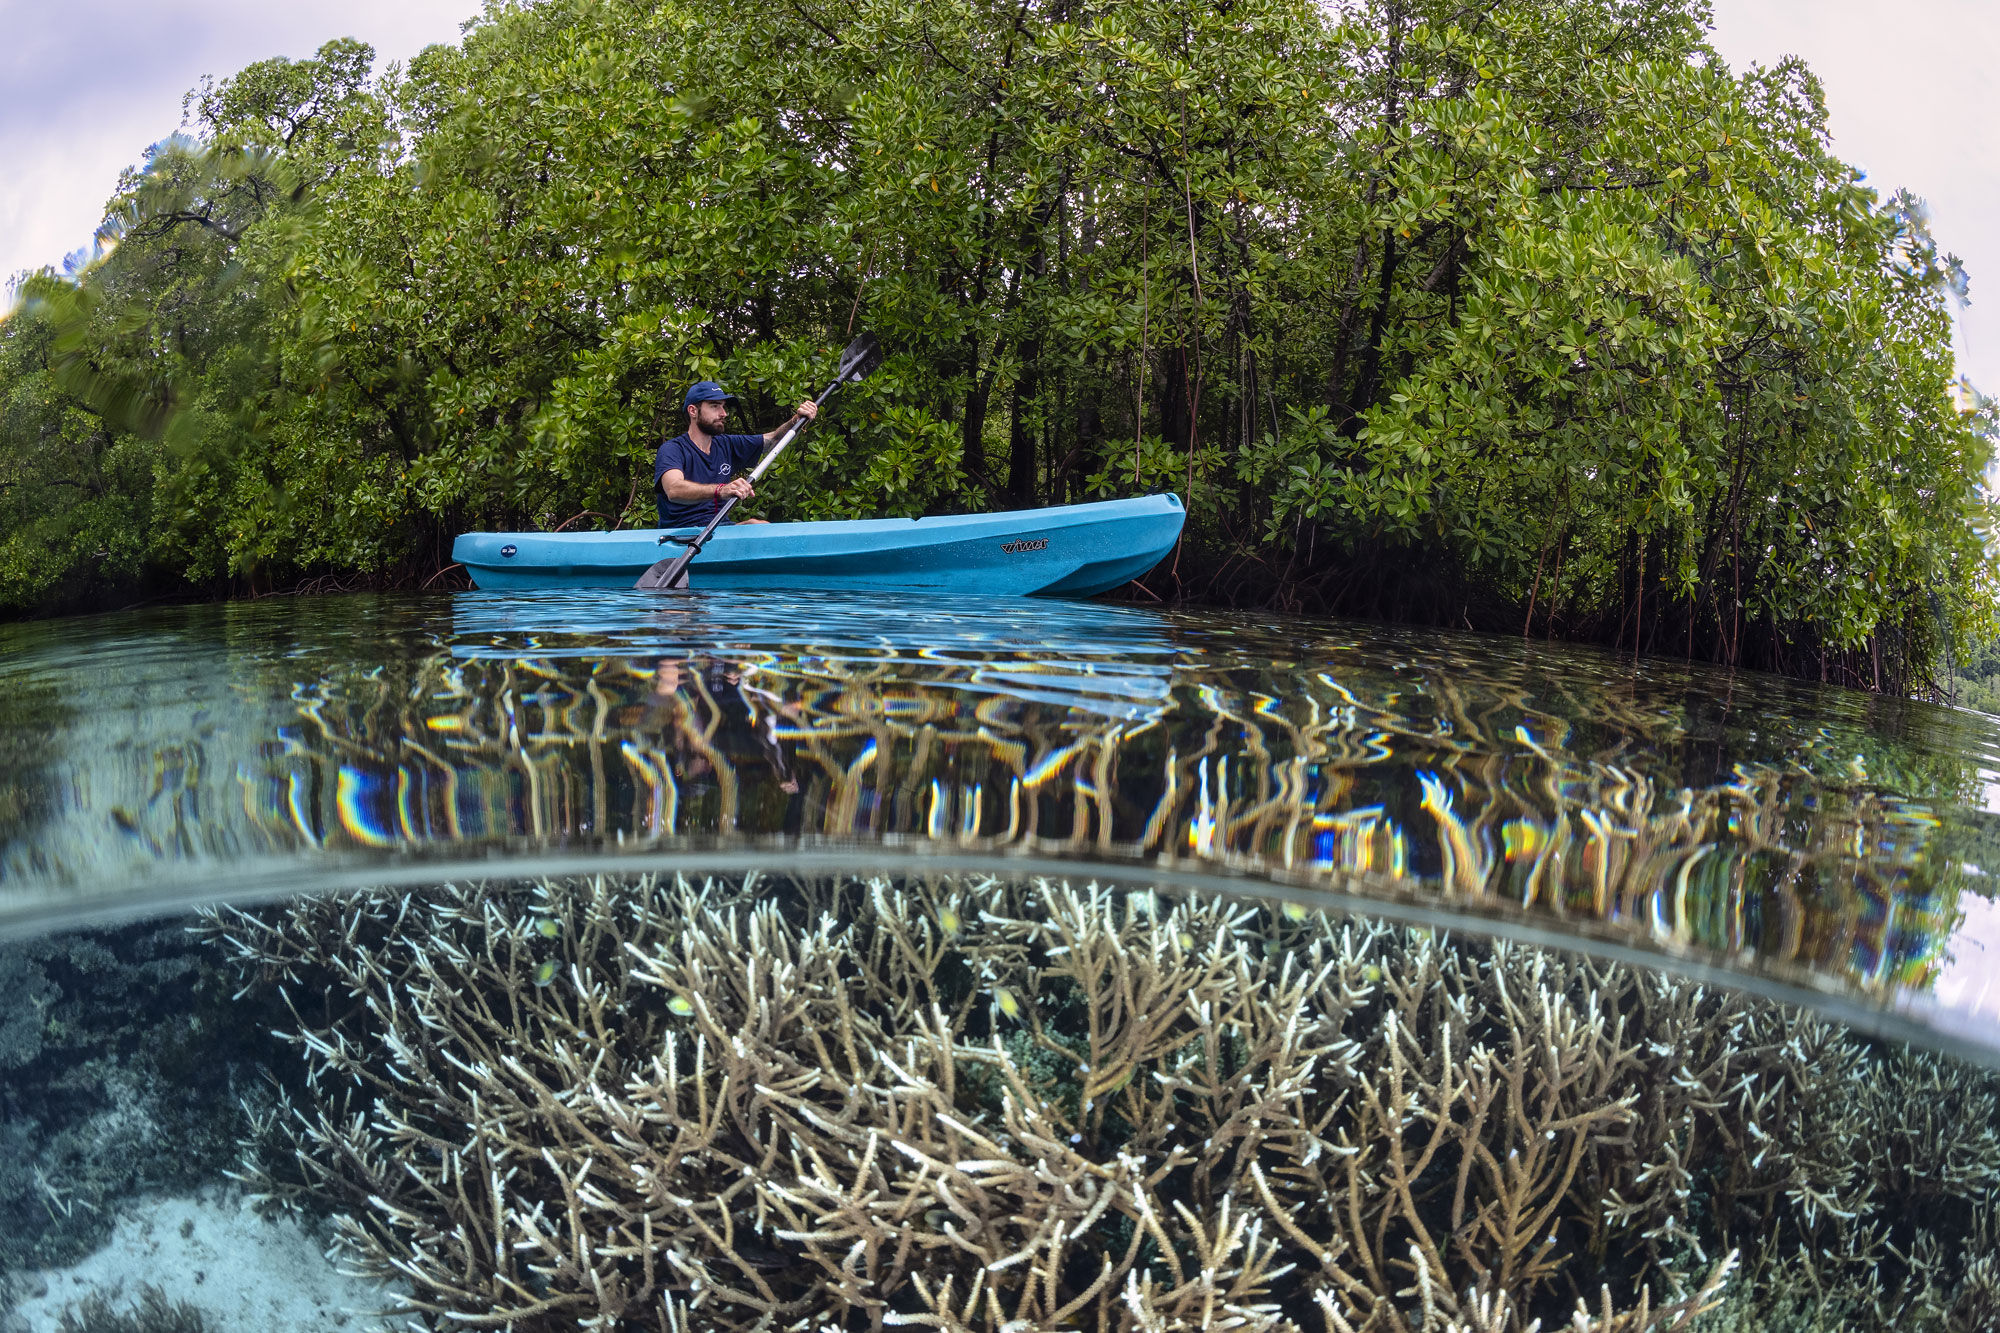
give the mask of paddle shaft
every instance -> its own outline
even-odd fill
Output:
[[[732,494],[719,508],[699,535],[690,541],[683,552],[668,563],[663,573],[655,577],[653,572],[661,567],[657,564],[649,569],[639,582],[641,588],[672,588],[679,582],[689,564],[733,509],[740,497]],[[749,475],[753,483],[759,481],[804,427],[806,422],[800,421],[788,429],[762,458]],[[844,381],[844,377],[834,381],[814,401],[816,406],[822,405]]]

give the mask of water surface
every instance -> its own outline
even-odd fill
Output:
[[[0,708],[0,929],[16,933],[172,904],[343,886],[606,869],[1042,872],[1265,895],[1590,949],[1803,998],[1860,1026],[1990,1051],[2000,997],[1983,988],[2000,840],[1986,806],[2000,779],[2000,738],[1983,715],[1792,682],[1511,640],[1259,615],[984,599],[470,594],[261,601],[7,627]]]

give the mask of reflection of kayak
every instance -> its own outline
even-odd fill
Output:
[[[1086,597],[1109,590],[1147,572],[1174,546],[1186,515],[1177,496],[1160,496],[989,514],[728,526],[718,529],[688,569],[695,589],[787,588]],[[482,589],[578,588],[629,588],[650,565],[680,548],[663,543],[661,529],[638,529],[618,532],[554,533],[467,533],[457,538],[452,553]],[[668,530],[667,536],[693,537],[693,528]]]

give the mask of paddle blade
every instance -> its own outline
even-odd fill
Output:
[[[864,332],[845,349],[841,358],[839,370],[839,381],[843,383],[863,380],[883,363],[884,354],[879,343],[873,334]]]
[[[682,555],[661,560],[646,570],[633,586],[638,590],[658,591],[674,588],[686,589],[689,583],[685,570],[686,561]]]

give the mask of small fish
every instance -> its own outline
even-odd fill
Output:
[[[940,908],[938,915],[938,922],[946,935],[956,935],[960,930],[962,923],[958,913],[949,904]]]
[[[1196,946],[1196,940],[1193,934],[1183,930],[1177,937],[1177,942],[1183,951],[1193,951]]]
[[[541,936],[548,939],[555,939],[561,934],[561,924],[553,918],[536,918],[533,929]]]
[[[551,959],[538,964],[532,975],[534,984],[538,987],[545,987],[551,984],[559,971],[559,965],[555,960]]]
[[[1005,1017],[1018,1020],[1022,1013],[1021,1003],[1011,989],[1003,986],[994,988],[992,994],[998,1008]]]
[[[1364,966],[1361,971],[1363,979],[1370,983],[1378,983],[1382,980],[1384,973],[1380,967],[1371,963]]]
[[[691,1000],[682,995],[675,995],[670,998],[667,1006],[671,1013],[681,1016],[691,1016],[694,1012],[694,1006]]]
[[[939,1208],[928,1210],[925,1214],[925,1221],[933,1230],[943,1231],[951,1219],[951,1215],[947,1210]]]
[[[1308,918],[1309,912],[1308,908],[1302,903],[1287,901],[1282,906],[1282,913],[1286,919],[1295,922],[1303,922]]]

